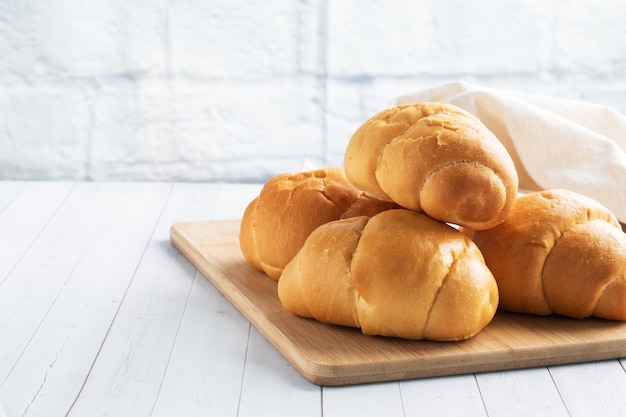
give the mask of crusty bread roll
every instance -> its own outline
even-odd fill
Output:
[[[469,238],[454,228],[418,212],[404,209],[386,210],[372,217],[358,217],[330,222],[313,231],[302,248],[285,269],[278,283],[278,294],[281,302],[290,312],[327,323],[361,328],[363,334],[443,341],[461,340],[474,336],[492,320],[498,305],[498,292],[495,280],[485,264],[481,253]]]
[[[344,163],[347,178],[355,186],[380,199],[389,199],[408,209],[422,211],[434,218],[446,222],[478,229],[490,228],[501,222],[512,207],[518,188],[518,177],[513,161],[503,145],[476,117],[453,105],[444,103],[416,103],[389,108],[373,116],[357,129],[346,148]]]
[[[597,201],[573,192],[564,190],[548,190],[525,195],[518,198],[511,212],[504,222],[492,229],[473,232],[473,239],[481,250],[497,281],[500,293],[500,309],[516,312],[543,315],[557,314],[579,319],[591,316],[609,319],[626,320],[626,237],[614,215]]]
[[[239,238],[240,246],[245,258],[253,267],[266,273],[270,277],[278,281],[283,269],[302,246],[310,233],[318,226],[333,220],[362,215],[371,216],[381,211],[396,207],[393,203],[369,197],[348,182],[342,168],[328,168],[301,172],[293,174],[286,173],[275,176],[266,182],[259,195],[247,207],[242,218]]]

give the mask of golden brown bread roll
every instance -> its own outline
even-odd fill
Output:
[[[291,312],[327,323],[361,328],[363,334],[389,336],[417,340],[422,339],[449,341],[466,339],[475,335],[491,321],[497,308],[498,294],[496,283],[480,252],[470,239],[455,229],[418,212],[404,209],[386,210],[372,217],[358,217],[330,222],[313,231],[302,248],[285,269],[278,283],[278,292],[281,303]]]
[[[424,212],[435,219],[476,229],[490,228],[501,222],[512,207],[518,188],[518,177],[513,161],[503,145],[476,117],[453,105],[444,103],[416,103],[389,108],[373,116],[357,129],[346,148],[344,163],[347,179],[357,187],[378,198],[393,200],[403,207]]]
[[[247,206],[242,219],[239,239],[241,248],[245,258],[253,267],[264,272],[273,279],[278,280],[283,269],[302,246],[310,233],[318,226],[333,220],[362,215],[371,216],[379,212],[397,206],[390,202],[383,201],[367,196],[348,182],[342,168],[328,168],[301,172],[294,174],[286,173],[275,176],[266,182],[259,195]]]
[[[509,311],[542,315],[557,314],[579,319],[590,316],[609,319],[626,320],[626,237],[614,215],[597,201],[573,192],[562,190],[549,190],[528,194],[518,198],[511,212],[504,222],[492,229],[473,232],[473,239],[481,250],[497,281],[500,293],[500,308]]]

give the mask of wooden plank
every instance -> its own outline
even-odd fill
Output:
[[[489,415],[504,415],[508,417],[521,416],[569,417],[568,409],[565,405],[548,369],[544,367],[539,367],[501,372],[489,372],[476,375],[484,403]]]
[[[156,417],[220,415],[218,416],[236,416],[239,405],[241,388],[244,371],[250,324],[221,293],[197,272],[184,276],[170,278],[192,281],[192,286],[162,385],[160,393],[151,416]]]
[[[170,189],[167,184],[102,183],[78,183],[70,196],[29,251],[26,257],[0,290],[15,288],[8,300],[18,299],[23,305],[14,315],[16,321],[0,325],[0,329],[11,338],[0,339],[7,342],[7,350],[0,353],[5,360],[0,363],[3,381],[0,395],[10,415],[40,416],[65,415],[79,394],[111,326],[147,244]],[[7,302],[1,306],[4,313],[9,307]]]
[[[301,376],[268,342],[256,329],[252,328],[250,334],[247,357],[243,382],[241,388],[241,397],[237,417],[256,417],[260,416],[283,417],[316,417],[322,415],[320,398],[321,388],[312,384]]]
[[[28,344],[60,292],[63,288],[101,221],[108,211],[107,192],[98,193],[95,187],[76,187],[72,184],[66,184],[62,187],[56,184],[36,183],[21,195],[25,200],[20,199],[10,206],[11,210],[18,209],[27,216],[33,213],[34,229],[28,226],[29,216],[25,222],[16,221],[11,236],[25,252],[0,286],[0,296],[4,300],[0,305],[0,358],[0,386],[3,386],[11,370]],[[32,207],[42,207],[41,198],[49,198],[51,209],[46,205],[38,211]],[[9,243],[13,239],[4,239],[1,241]],[[69,190],[73,191],[67,196]]]
[[[507,415],[500,413],[487,414],[483,400],[484,392],[479,388],[474,374],[465,374],[400,381],[403,408],[407,415],[416,416],[422,415],[427,416],[452,416],[475,417],[491,415]],[[529,414],[529,416],[539,415],[541,414]]]
[[[171,240],[198,268],[307,379],[320,385],[341,385],[522,368],[616,358],[626,356],[626,323],[597,319],[575,320],[559,317],[539,317],[499,312],[490,325],[474,338],[460,342],[447,343],[364,336],[356,329],[328,325],[295,316],[284,309],[278,300],[275,282],[249,266],[241,254],[238,243],[239,220],[225,221],[193,222],[173,224],[170,234]]]
[[[18,183],[2,182],[2,186],[4,198],[4,205],[0,214],[0,233],[4,236],[10,236],[11,239],[0,239],[0,253],[2,253],[2,262],[0,262],[0,285],[28,250],[72,190],[75,184],[64,182],[60,183],[36,182],[28,182],[22,188],[18,187]]]
[[[562,366],[556,366],[548,368],[571,417],[604,416],[626,416],[626,374],[618,360],[603,361]]]
[[[170,279],[191,283],[191,288],[159,394],[151,415],[155,417],[180,415],[185,416],[216,415],[225,416],[236,415],[239,403],[250,328],[250,324],[228,300],[213,286],[187,261],[176,257],[176,261],[191,269],[188,274],[171,275]],[[192,219],[197,218],[202,219],[225,216],[229,210],[243,214],[243,208],[229,197],[225,200],[217,196],[224,196],[224,185],[198,185],[198,203],[190,207],[184,218]],[[234,187],[238,192],[239,198],[246,195],[244,187]]]
[[[245,209],[250,202],[259,195],[260,191],[264,184],[230,184],[227,186],[220,186],[218,197],[219,202],[212,217],[205,217],[199,220],[205,220],[209,219],[216,220],[240,219],[243,215]]]
[[[137,209],[136,214],[147,217],[146,222],[151,223],[150,230],[140,234],[142,242],[135,245],[137,251],[133,259],[134,269],[123,273],[128,284],[118,309],[108,329],[101,329],[100,335],[107,334],[79,395],[68,416],[127,416],[150,415],[158,401],[164,377],[170,362],[192,286],[194,269],[170,243],[168,237],[170,225],[177,219],[198,217],[205,213],[209,213],[213,210],[211,197],[215,195],[211,185],[187,184],[173,184],[170,193],[159,193],[166,198],[146,211]],[[176,398],[177,402],[189,400],[189,398]]]
[[[27,183],[20,181],[15,181],[1,180],[0,183],[0,216],[4,210],[23,189]]]
[[[384,416],[389,417],[409,415],[430,415],[419,412],[415,414],[405,413],[403,400],[398,382],[388,382],[381,384],[365,384],[329,387],[323,387],[323,411],[322,415],[325,417],[345,417],[349,416],[370,417]]]

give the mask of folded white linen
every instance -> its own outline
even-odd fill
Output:
[[[520,179],[520,189],[531,191],[544,189],[563,188],[594,198],[611,210],[622,223],[626,223],[626,116],[606,106],[486,87],[458,81],[419,91],[396,98],[393,104],[402,104],[425,101],[444,101],[458,106],[475,115],[495,134],[508,150],[515,163]]]

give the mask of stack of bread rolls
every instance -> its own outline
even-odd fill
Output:
[[[562,189],[519,197],[516,167],[503,145],[476,117],[448,103],[417,103],[392,107],[373,116],[356,130],[346,149],[343,167],[278,175],[267,182],[258,197],[249,204],[241,222],[240,245],[247,262],[277,281],[278,298],[288,311],[329,324],[357,327],[365,334],[418,340],[455,341],[473,337],[489,324],[498,309],[531,314],[557,314],[578,318],[590,316],[626,320],[626,238],[614,216],[596,201]]]

